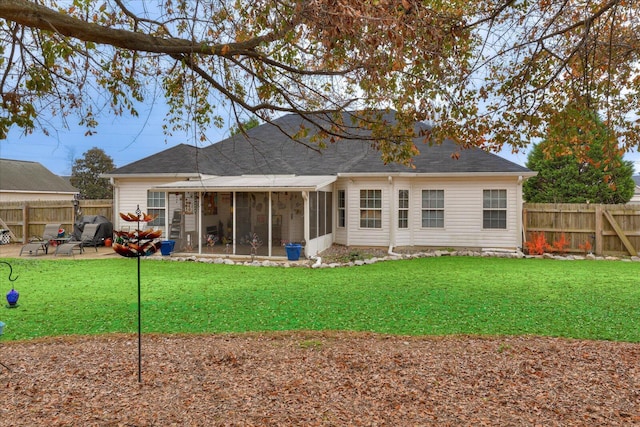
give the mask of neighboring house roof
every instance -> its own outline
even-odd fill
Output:
[[[634,176],[632,177],[635,183],[637,188],[640,187],[640,175],[636,176]]]
[[[422,137],[415,138],[415,143],[421,153],[413,158],[414,168],[397,164],[384,164],[379,151],[371,146],[371,141],[364,139],[341,139],[335,143],[328,143],[326,148],[315,150],[308,147],[318,147],[317,143],[311,141],[309,137],[293,141],[283,131],[294,135],[303,126],[310,128],[310,124],[301,115],[289,114],[277,119],[271,124],[267,123],[247,131],[247,135],[238,134],[219,142],[200,149],[183,144],[114,170],[105,175],[112,176],[135,174],[164,174],[197,173],[218,176],[263,175],[306,175],[317,176],[373,173],[378,174],[398,173],[445,174],[497,173],[535,175],[529,169],[477,148],[464,149],[448,139],[441,144],[426,145]],[[423,123],[417,123],[417,131],[430,129]],[[459,159],[452,158],[452,153],[459,152]]]
[[[79,192],[71,184],[61,177],[52,173],[41,164],[37,162],[14,160],[4,159],[0,159],[0,191],[23,192],[71,193],[72,194]]]

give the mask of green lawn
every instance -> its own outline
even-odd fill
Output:
[[[143,332],[188,333],[293,330],[344,330],[416,335],[482,334],[487,335],[514,335],[529,334],[577,338],[640,342],[640,263],[600,261],[570,261],[457,257],[441,257],[379,263],[360,267],[330,269],[262,268],[195,263],[141,260]],[[9,259],[18,277],[15,286],[20,293],[19,308],[0,310],[0,320],[7,324],[2,340],[15,340],[57,335],[137,331],[137,260],[125,259],[93,260],[42,260],[26,259]],[[0,282],[3,295],[11,289],[6,266],[0,268]]]

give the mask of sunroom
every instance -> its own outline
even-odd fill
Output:
[[[158,218],[148,225],[154,227],[164,227],[166,239],[174,241],[174,253],[224,256],[286,257],[285,244],[290,243],[302,244],[303,250],[302,257],[310,257],[331,246],[333,232],[333,185],[337,176],[255,175],[238,176],[213,176],[158,185],[149,190],[158,196],[149,207],[149,213],[158,214]]]

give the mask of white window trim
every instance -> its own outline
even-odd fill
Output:
[[[411,197],[410,190],[405,188],[400,188],[397,193],[398,201],[398,220],[396,226],[399,230],[406,230],[410,228],[410,223],[409,225],[410,217],[410,207]],[[406,226],[402,227],[400,225],[400,212],[406,212]],[[400,204],[401,198],[400,196],[401,192],[406,192],[406,207],[401,207]]]
[[[508,229],[508,190],[504,188],[485,188],[482,192],[482,229],[486,231],[502,231]],[[485,191],[503,191],[505,195],[504,199],[505,203],[505,208],[493,208],[484,206],[484,195]],[[486,211],[503,211],[505,214],[505,227],[485,227],[484,215]]]
[[[431,230],[436,229],[440,230],[445,228],[446,219],[445,200],[445,189],[429,188],[421,189],[420,198],[421,209],[420,214],[420,227],[425,230]],[[442,192],[443,198],[443,208],[424,208],[423,202],[424,198],[423,196],[425,191],[438,191]],[[442,226],[425,226],[423,220],[423,213],[426,211],[441,211],[443,217]]]
[[[383,221],[382,217],[383,211],[383,196],[382,198],[383,193],[382,189],[377,189],[368,188],[364,189],[360,189],[359,192],[360,195],[359,200],[359,209],[358,214],[359,228],[369,230],[381,230]],[[380,196],[380,208],[373,207],[369,207],[363,208],[362,205],[363,198],[362,197],[362,191],[367,192],[379,192]],[[379,226],[375,227],[363,226],[362,223],[363,220],[362,215],[363,211],[376,211],[380,213]],[[369,199],[367,196],[366,200],[377,200],[375,199]],[[375,221],[375,218],[371,219]]]
[[[347,224],[347,191],[344,189],[337,189],[337,210],[338,214],[336,227],[341,229],[346,228]],[[344,224],[340,225],[340,212],[344,213],[343,214],[344,220]],[[343,206],[340,206],[340,194],[344,195],[343,199],[344,203]]]
[[[160,211],[160,210],[164,211],[164,221],[151,227],[158,228],[164,228],[167,217],[167,206],[166,193],[149,190],[147,190],[147,213],[150,214],[154,211]],[[157,197],[152,200],[162,200],[163,205],[162,207],[154,206],[149,205],[150,196],[152,193],[162,195],[162,198]]]

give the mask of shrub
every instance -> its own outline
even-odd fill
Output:
[[[566,237],[564,232],[560,234],[560,238],[554,241],[552,245],[551,250],[558,253],[563,254],[565,253],[568,246],[569,246],[569,242]]]
[[[551,247],[546,240],[545,234],[542,232],[538,233],[533,233],[531,240],[525,243],[529,254],[532,255],[542,255],[546,251],[552,248]]]
[[[587,254],[591,253],[592,249],[592,245],[591,245],[590,241],[586,241],[582,244],[578,245],[579,249],[585,252],[585,254]]]

